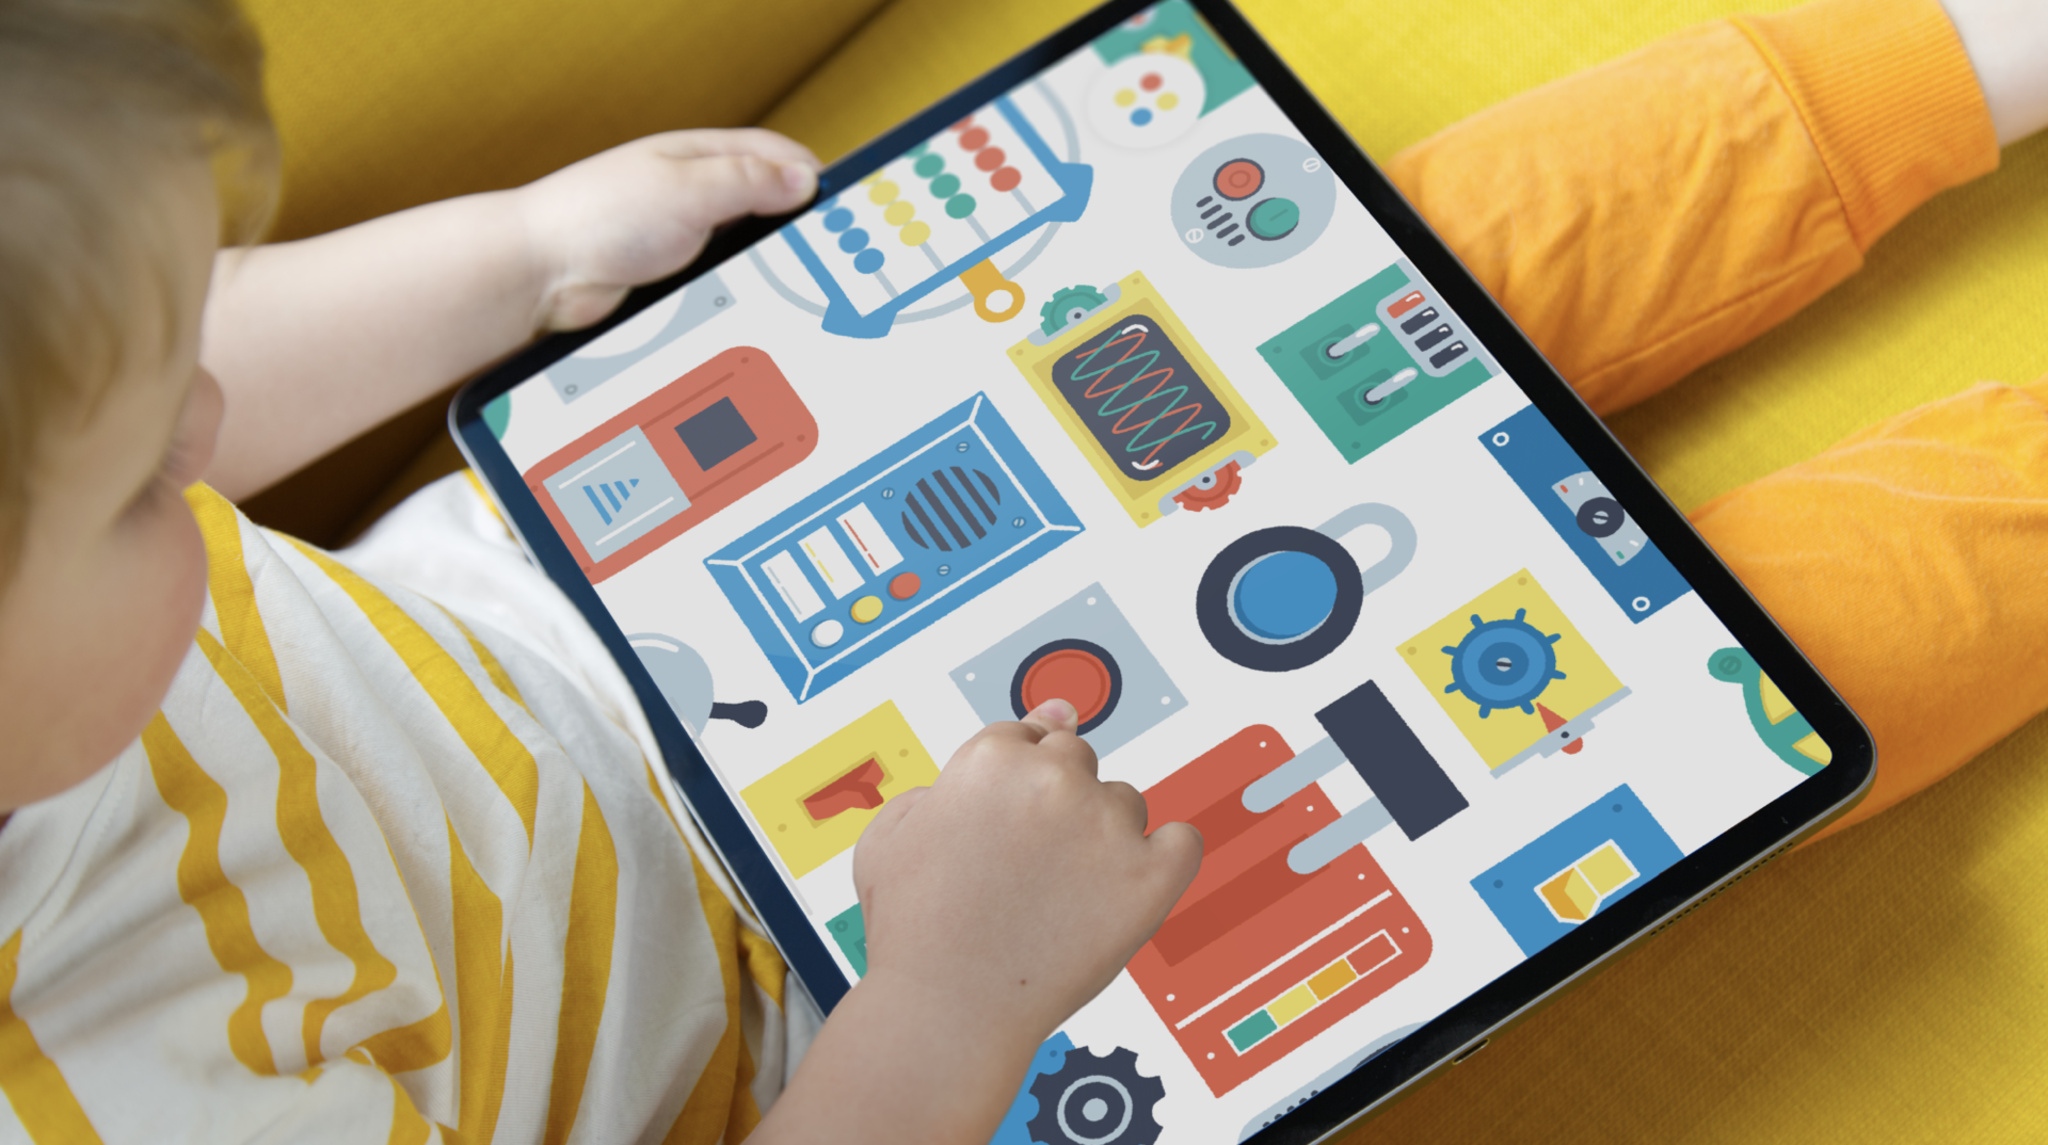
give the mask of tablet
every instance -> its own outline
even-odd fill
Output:
[[[676,278],[639,290],[599,329],[546,339],[463,391],[450,414],[456,436],[533,557],[576,602],[636,685],[685,801],[812,996],[829,1009],[867,967],[851,850],[880,806],[933,778],[965,738],[1055,696],[1074,703],[1102,772],[1143,790],[1154,822],[1192,821],[1206,848],[1198,879],[1122,975],[1043,1046],[995,1140],[1003,1145],[1095,1145],[1312,1140],[1342,1127],[1850,805],[1872,777],[1872,745],[1860,724],[1603,427],[1225,0],[1133,1],[1102,8],[824,172],[817,201],[792,216],[736,224]]]

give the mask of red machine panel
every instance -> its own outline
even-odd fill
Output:
[[[1203,832],[1204,856],[1201,872],[1153,939],[1128,965],[1135,981],[1215,1094],[1223,1095],[1381,994],[1429,961],[1433,942],[1412,908],[1361,844],[1309,876],[1289,869],[1288,850],[1340,816],[1319,787],[1312,784],[1264,815],[1246,811],[1242,796],[1247,785],[1294,756],[1275,728],[1255,726],[1243,730],[1145,792],[1151,824],[1187,820]]]
[[[608,578],[803,460],[815,447],[818,431],[812,415],[766,352],[750,346],[725,351],[553,454],[527,472],[526,483],[593,582]]]

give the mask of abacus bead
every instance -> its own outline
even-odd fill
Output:
[[[884,262],[884,257],[881,251],[870,248],[859,252],[852,261],[856,271],[862,273],[873,273],[879,270]]]
[[[960,185],[960,181],[957,176],[948,173],[940,175],[931,182],[929,186],[930,193],[935,197],[942,199],[949,198],[958,192]]]
[[[863,228],[852,228],[841,235],[839,242],[840,249],[848,253],[859,252],[868,245],[868,236]]]
[[[1008,192],[1015,189],[1021,181],[1021,174],[1015,168],[1004,167],[994,172],[990,179],[990,183],[993,189],[999,192]]]
[[[937,175],[944,169],[944,161],[942,157],[935,153],[928,152],[917,160],[914,166],[914,172],[920,177],[928,179]]]
[[[978,128],[972,128],[962,133],[958,141],[961,148],[968,151],[977,151],[986,146],[989,140],[988,132],[984,129]]]
[[[949,216],[957,219],[965,218],[974,212],[976,204],[972,196],[963,193],[950,197],[946,203],[946,212]]]
[[[823,226],[830,232],[837,233],[845,230],[852,225],[854,216],[852,211],[845,208],[837,208],[828,212],[823,219]]]
[[[983,171],[993,171],[1002,165],[1005,158],[1004,152],[1000,148],[994,147],[989,147],[977,153],[975,157],[975,166]]]

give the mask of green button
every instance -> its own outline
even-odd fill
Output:
[[[1284,237],[1296,229],[1300,221],[1300,210],[1293,200],[1283,198],[1269,198],[1258,203],[1248,213],[1247,226],[1254,236],[1263,240],[1276,240]]]
[[[1265,1010],[1261,1009],[1226,1031],[1226,1036],[1241,1054],[1277,1030],[1279,1026]]]

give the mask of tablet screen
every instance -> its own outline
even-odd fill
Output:
[[[1145,11],[910,147],[760,241],[489,403],[482,417],[847,977],[866,969],[863,919],[850,875],[854,843],[885,801],[934,779],[952,751],[977,730],[1059,696],[1075,704],[1102,771],[1144,791],[1154,821],[1190,820],[1203,832],[1199,879],[1122,976],[1046,1045],[998,1141],[1092,1144],[1236,1140],[1574,929],[1830,763],[1830,749],[1473,332],[1191,6],[1172,0]]]

